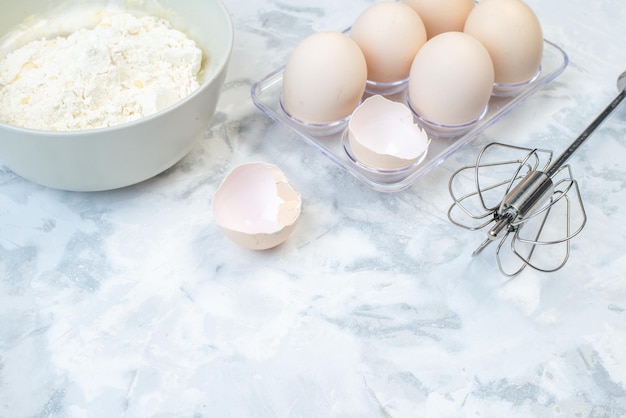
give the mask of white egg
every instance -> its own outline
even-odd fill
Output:
[[[476,38],[461,32],[446,32],[431,39],[422,47],[416,56],[411,68],[409,83],[409,102],[412,108],[419,117],[431,124],[452,126],[469,124],[481,117],[487,108],[493,88],[494,74],[493,64],[486,48]]]
[[[406,79],[409,75],[410,66],[417,52],[426,41],[426,31],[423,23],[418,14],[410,7],[403,3],[392,1],[382,1],[367,8],[358,16],[350,30],[350,37],[356,41],[365,56],[367,67],[368,81],[388,83]]]
[[[467,17],[474,6],[474,0],[403,0],[403,2],[413,8],[420,16],[426,28],[428,39],[445,32],[456,31],[462,31]]]
[[[214,194],[212,205],[214,219],[226,236],[236,243],[248,249],[261,250],[276,247],[287,239],[294,229],[301,212],[301,196],[292,186],[283,172],[275,165],[265,163],[255,162],[240,165],[234,168],[224,179]]]
[[[505,85],[523,83],[533,79],[537,75],[541,65],[543,50],[543,36],[541,26],[537,17],[530,7],[521,0],[482,0],[469,15],[464,27],[464,31],[481,41],[490,53],[495,69],[495,83]]]
[[[349,117],[360,102],[365,89],[367,78],[367,68],[365,58],[359,46],[347,35],[340,32],[326,31],[316,33],[307,37],[293,50],[286,63],[283,75],[282,98],[283,107],[287,114],[299,121],[315,124],[324,124],[333,123]]]
[[[382,170],[399,170],[413,165],[425,156],[429,143],[428,136],[414,121],[412,112],[404,104],[392,101],[380,95],[375,95],[366,99],[354,112],[348,126],[349,143],[351,151],[355,159],[366,167]]]

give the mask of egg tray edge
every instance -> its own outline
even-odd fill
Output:
[[[284,66],[277,68],[258,81],[254,83],[251,89],[251,95],[254,105],[272,119],[293,131],[337,165],[374,190],[382,192],[397,192],[408,188],[416,181],[437,167],[464,146],[473,140],[486,129],[496,123],[531,95],[548,85],[564,71],[570,61],[566,52],[554,43],[544,39],[544,45],[540,74],[534,81],[511,96],[492,96],[487,113],[473,128],[459,137],[447,138],[434,138],[431,142],[427,155],[421,163],[400,179],[389,181],[373,176],[354,164],[345,152],[342,142],[342,132],[326,135],[317,135],[296,122],[286,115],[280,104]]]

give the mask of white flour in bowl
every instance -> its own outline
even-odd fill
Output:
[[[203,56],[201,49],[182,32],[171,28],[168,21],[151,16],[137,16],[127,12],[103,17],[95,27],[80,29],[67,36],[32,41],[8,54],[0,60],[0,122],[27,128],[60,131],[91,129],[111,126],[130,121],[152,114],[182,99],[198,88]]]

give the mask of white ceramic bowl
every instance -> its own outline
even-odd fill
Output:
[[[196,41],[209,58],[203,72],[200,88],[181,101],[159,112],[135,121],[107,128],[67,132],[32,130],[0,123],[0,162],[17,174],[34,182],[53,188],[76,191],[94,191],[114,189],[134,184],[155,176],[175,164],[189,152],[197,139],[203,136],[215,111],[225,78],[233,44],[233,29],[231,17],[221,0],[90,0],[55,1],[51,0],[23,0],[4,7],[0,17],[0,39],[28,16],[58,13],[60,9],[77,5],[121,5],[130,10],[139,10],[169,19],[175,28],[183,31]]]

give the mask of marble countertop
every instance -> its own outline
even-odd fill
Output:
[[[102,193],[64,193],[27,182],[0,165],[0,417],[546,417],[626,417],[626,164],[626,109],[619,109],[570,160],[589,217],[586,227],[572,243],[572,258],[562,270],[548,274],[527,270],[512,280],[499,273],[492,249],[472,259],[471,253],[485,235],[454,227],[445,216],[451,201],[446,185],[453,170],[472,162],[481,147],[494,140],[562,151],[616,95],[615,78],[626,68],[626,11],[621,0],[527,0],[542,21],[545,37],[563,48],[571,60],[564,73],[449,160],[402,192],[389,194],[374,191],[340,169],[282,125],[273,122],[254,106],[249,93],[253,83],[283,63],[291,48],[312,31],[344,28],[372,0],[299,2],[225,0],[235,24],[236,41],[226,85],[211,127],[187,157],[169,171],[136,186]],[[281,247],[265,252],[244,251],[225,238],[213,221],[210,206],[215,187],[232,167],[247,161],[268,161],[282,168],[303,197],[303,212],[294,234]]]

